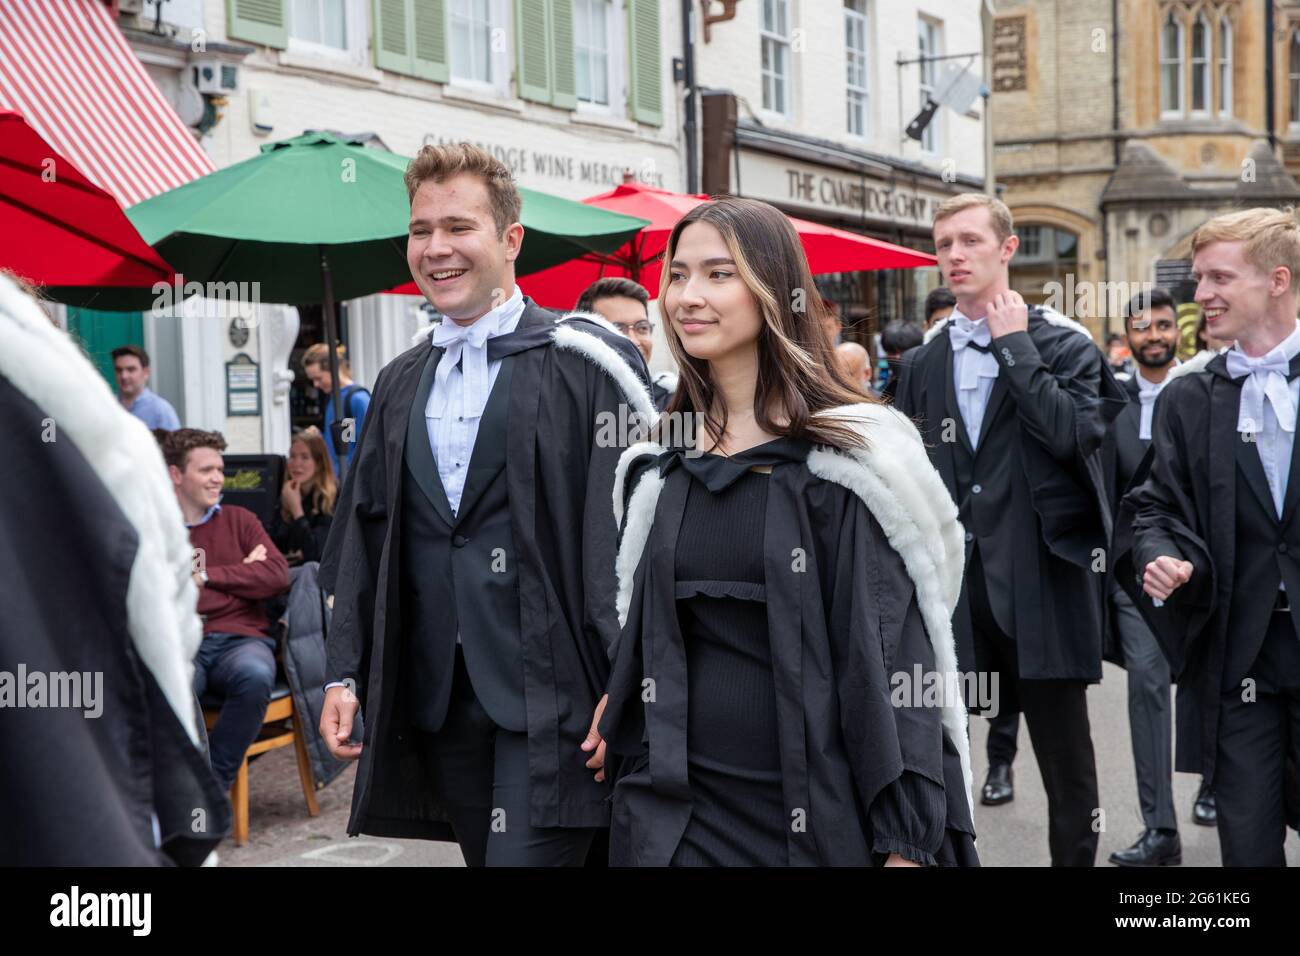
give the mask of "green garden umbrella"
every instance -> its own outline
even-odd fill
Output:
[[[329,342],[336,421],[340,414],[333,302],[378,293],[410,280],[405,251],[410,209],[403,178],[409,159],[325,132],[313,132],[264,146],[259,155],[207,175],[134,206],[126,212],[142,236],[188,283],[218,284],[214,294],[236,296],[238,288],[228,283],[257,283],[255,298],[262,303],[323,304]],[[631,239],[647,222],[522,188],[525,241],[515,269],[520,276],[593,252],[610,253]]]

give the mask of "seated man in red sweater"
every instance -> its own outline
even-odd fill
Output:
[[[194,582],[199,589],[198,611],[204,622],[204,636],[195,662],[194,691],[200,696],[210,689],[224,698],[218,721],[210,733],[211,768],[227,790],[234,780],[249,745],[259,733],[276,676],[275,641],[269,636],[264,601],[289,589],[288,564],[254,515],[243,507],[219,505],[224,479],[222,452],[227,444],[220,433],[188,428],[170,432],[162,442],[163,452],[195,554]]]

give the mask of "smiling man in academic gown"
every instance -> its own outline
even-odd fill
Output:
[[[614,562],[616,531],[609,504],[620,442],[604,422],[651,412],[644,367],[633,344],[589,320],[556,317],[521,295],[514,282],[514,262],[523,239],[519,195],[506,166],[469,144],[423,149],[406,173],[412,205],[407,257],[416,282],[445,320],[381,372],[330,534],[322,574],[323,586],[336,597],[327,658],[332,679],[322,718],[322,734],[336,757],[360,757],[348,832],[457,841],[469,865],[582,865],[599,828],[608,826],[607,786],[594,770],[603,754],[583,752],[609,670],[607,647],[616,634]],[[364,719],[363,742],[349,743],[358,702]]]
[[[1023,712],[1048,796],[1050,852],[1053,865],[1093,865],[1098,837],[1094,824],[1099,803],[1086,699],[1087,684],[1101,679],[1102,583],[1110,521],[1097,451],[1108,423],[1122,409],[1125,397],[1085,328],[1055,312],[1029,307],[1009,287],[1008,265],[1018,246],[1009,210],[999,199],[968,193],[946,201],[935,213],[934,232],[939,266],[958,303],[951,317],[931,329],[924,344],[906,353],[895,405],[917,420],[933,462],[957,504],[966,539],[967,569],[953,623],[961,671],[998,675],[998,713]]]
[[[1127,495],[1116,530],[1116,574],[1157,633],[1181,686],[1193,689],[1195,723],[1179,719],[1175,769],[1202,773],[1215,789],[1222,858],[1225,865],[1284,865],[1285,825],[1296,825],[1295,809],[1287,807],[1287,776],[1300,757],[1300,624],[1290,606],[1300,591],[1300,478],[1294,453],[1296,410],[1300,395],[1300,326],[1296,319],[1300,255],[1300,228],[1290,213],[1255,208],[1216,217],[1198,229],[1192,240],[1196,295],[1212,335],[1236,344],[1186,375],[1176,370],[1157,404],[1147,479]]]
[[[1178,865],[1181,861],[1181,844],[1173,801],[1171,675],[1169,665],[1156,639],[1125,591],[1112,580],[1108,585],[1109,625],[1104,658],[1126,669],[1130,733],[1144,830],[1134,845],[1111,854],[1109,862],[1122,866]],[[1136,365],[1132,377],[1122,376],[1129,402],[1108,430],[1101,453],[1112,509],[1117,510],[1151,443],[1155,403],[1177,365],[1178,328],[1175,302],[1168,291],[1158,288],[1138,293],[1127,305],[1124,318],[1127,343]]]

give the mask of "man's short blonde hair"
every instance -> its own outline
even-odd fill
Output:
[[[1291,289],[1296,289],[1300,278],[1300,225],[1296,219],[1292,208],[1281,210],[1259,207],[1225,214],[1212,218],[1197,229],[1192,238],[1193,257],[1212,242],[1244,242],[1243,255],[1246,261],[1261,271],[1267,273],[1280,266],[1288,268],[1291,275]]]
[[[951,197],[943,201],[935,210],[932,224],[936,224],[944,219],[964,210],[976,206],[982,206],[989,211],[990,219],[999,243],[1005,241],[1013,232],[1013,217],[1007,205],[997,197],[982,193],[963,193]]]
[[[497,230],[498,239],[502,237],[509,226],[520,221],[522,199],[510,170],[503,162],[484,150],[468,142],[439,146],[425,145],[411,161],[404,176],[409,200],[413,200],[414,195],[422,182],[430,179],[439,184],[461,173],[467,173],[478,177],[487,189],[490,210]]]

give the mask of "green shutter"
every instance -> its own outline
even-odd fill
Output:
[[[662,79],[662,58],[660,28],[660,0],[627,0],[629,31],[629,101],[631,115],[637,121],[658,126],[663,124]]]
[[[549,103],[551,99],[551,59],[549,53],[548,0],[516,0],[516,41],[518,58],[517,73],[517,92],[521,98]]]
[[[576,108],[576,90],[572,0],[551,0],[551,52],[553,68],[551,103],[555,106],[570,109]]]
[[[414,31],[413,71],[416,76],[439,82],[447,82],[449,78],[449,65],[447,49],[447,24],[444,0],[414,0],[413,21]]]
[[[232,39],[238,39],[282,49],[287,46],[288,33],[286,15],[287,0],[227,0],[227,34]]]
[[[114,348],[130,344],[144,347],[143,314],[135,312],[109,312],[69,306],[66,310],[67,330],[70,336],[79,343],[100,374],[115,388],[115,375],[111,353]]]
[[[378,68],[405,74],[412,73],[410,8],[411,0],[373,0],[373,32],[375,64]]]

